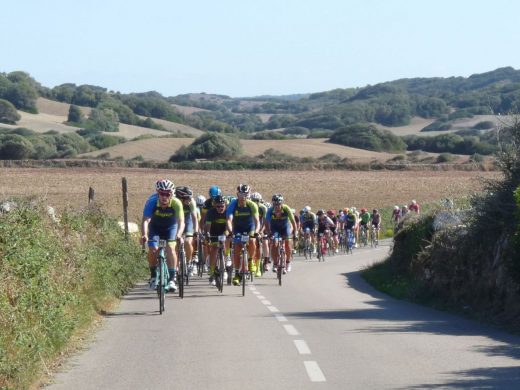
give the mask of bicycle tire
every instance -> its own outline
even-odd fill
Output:
[[[219,250],[219,256],[218,277],[217,286],[220,293],[224,292],[223,291],[223,287],[224,283],[223,278],[225,270],[225,266],[224,255],[222,250]]]
[[[243,245],[242,250],[242,262],[240,270],[242,289],[242,296],[245,296],[245,288],[247,272],[245,270],[248,265],[247,249],[246,249],[245,245]]]
[[[199,277],[203,277],[203,270],[205,259],[204,246],[202,236],[199,236],[198,241],[198,256],[197,273]]]
[[[161,255],[159,263],[159,282],[157,286],[157,291],[159,299],[159,314],[160,312],[161,316],[165,309],[165,287],[164,283],[165,279],[165,262],[163,257]]]
[[[179,274],[180,272],[179,278],[180,280],[178,288],[179,288],[179,297],[182,299],[184,296],[184,291],[185,271],[185,259],[184,252],[183,250],[179,250]]]
[[[284,248],[279,248],[278,259],[278,265],[277,272],[278,282],[279,286],[282,286],[282,281],[283,271],[285,264],[284,257],[285,259],[285,253],[283,249]],[[284,245],[283,241],[278,245]]]

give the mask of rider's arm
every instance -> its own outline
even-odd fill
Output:
[[[184,214],[183,206],[180,200],[174,197],[171,201],[171,206],[173,209],[177,218],[178,223],[177,234],[176,239],[177,239],[181,238],[184,232],[185,227]]]

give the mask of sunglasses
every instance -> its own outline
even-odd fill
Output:
[[[225,208],[225,205],[223,204],[218,204],[217,203],[216,208]]]
[[[158,195],[164,197],[170,197],[172,195],[171,192],[158,192]]]

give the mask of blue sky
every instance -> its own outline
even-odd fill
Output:
[[[318,92],[337,88],[360,87],[401,78],[467,76],[506,66],[520,69],[520,28],[520,2],[511,0],[429,0],[201,0],[197,1],[159,0],[45,0],[4,0],[1,5],[0,72],[26,71],[43,85],[51,88],[62,83],[91,84],[126,93],[156,90],[167,97],[192,92],[216,93],[237,97]]]

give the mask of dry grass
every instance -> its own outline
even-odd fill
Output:
[[[449,197],[459,197],[482,190],[483,178],[496,178],[500,174],[491,172],[466,172],[450,171],[446,172],[418,171],[397,172],[393,171],[363,172],[340,171],[190,171],[111,168],[82,168],[70,169],[28,168],[0,168],[0,198],[33,194],[43,198],[46,203],[60,210],[66,207],[81,208],[87,205],[89,186],[96,190],[96,200],[112,215],[122,218],[121,178],[126,177],[128,181],[129,195],[129,215],[131,221],[139,221],[145,200],[153,191],[154,182],[159,178],[166,177],[172,179],[176,185],[187,185],[193,188],[195,193],[206,195],[210,185],[215,184],[220,186],[226,194],[233,194],[238,184],[242,182],[248,183],[266,198],[270,198],[273,193],[282,193],[290,206],[299,209],[308,204],[314,209],[321,208],[338,208],[346,206],[367,207],[382,207],[396,204],[403,205],[416,198],[419,203],[426,203]]]
[[[184,115],[190,115],[196,112],[199,112],[204,111],[209,112],[210,110],[205,109],[196,107],[188,106],[184,106],[175,104],[171,104],[171,105]]]

